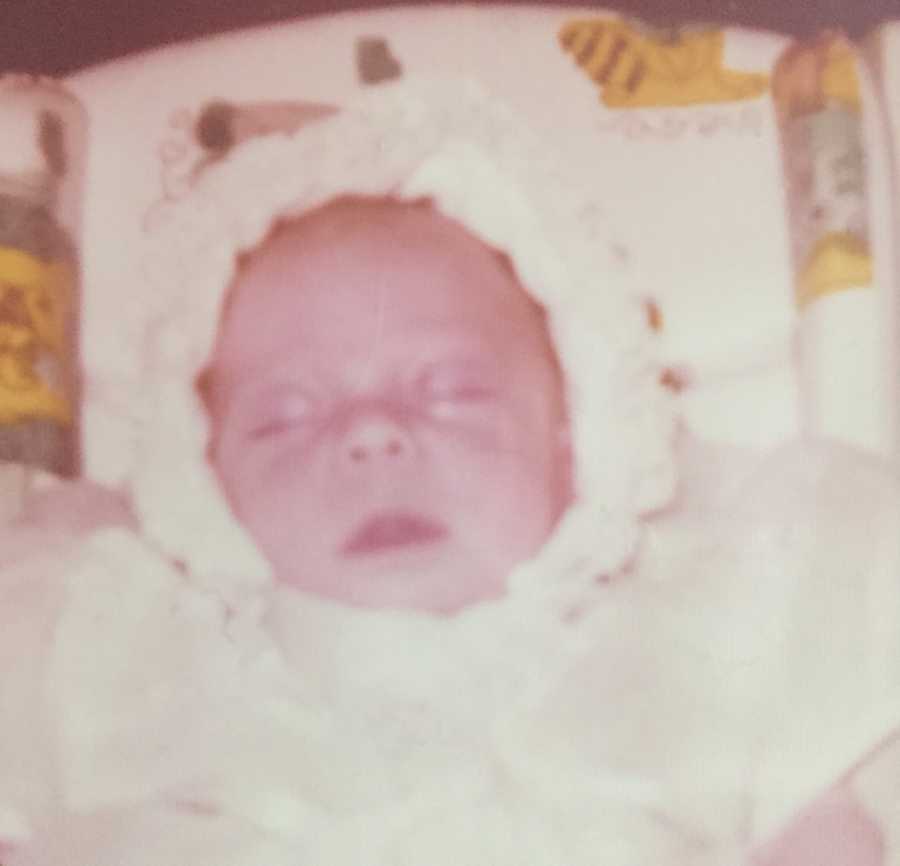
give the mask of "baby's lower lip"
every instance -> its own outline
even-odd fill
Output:
[[[444,539],[448,534],[446,528],[435,522],[415,515],[398,513],[380,515],[366,522],[349,537],[340,550],[344,556],[363,556],[394,551],[402,549],[420,547],[436,543]]]

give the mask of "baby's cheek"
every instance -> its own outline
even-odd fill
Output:
[[[517,452],[499,452],[483,460],[473,461],[467,466],[458,466],[451,480],[453,490],[458,506],[472,523],[474,529],[492,537],[495,544],[529,553],[547,537],[555,517],[557,496],[544,463],[532,456],[528,458]]]
[[[245,478],[243,503],[248,515],[275,525],[293,520],[297,514],[307,512],[309,500],[314,496],[306,474],[298,463],[286,462],[282,465],[269,467],[255,476]]]
[[[239,454],[229,461],[231,468],[225,467],[222,474],[227,478],[235,499],[244,504],[253,503],[254,507],[260,507],[260,503],[289,501],[308,488],[308,460],[299,448],[286,441],[282,443],[276,442],[246,443]]]
[[[277,517],[291,498],[291,490],[297,485],[288,472],[278,472],[276,467],[268,465],[262,454],[254,453],[249,445],[239,449],[223,447],[214,454],[212,464],[222,490],[235,517],[259,541],[260,530],[277,524]]]
[[[305,572],[311,561],[315,561],[329,536],[320,510],[312,499],[285,479],[273,487],[261,485],[252,492],[245,495],[236,511],[236,516],[279,575],[279,579],[293,581],[293,572]]]

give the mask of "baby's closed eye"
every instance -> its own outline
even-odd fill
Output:
[[[500,378],[490,365],[466,361],[450,361],[431,365],[417,378],[415,389],[417,398],[425,404],[428,411],[438,417],[452,417],[461,412],[477,408],[484,408],[499,400],[502,391]]]
[[[266,439],[298,428],[310,423],[317,417],[318,409],[313,397],[300,389],[280,389],[273,392],[266,393],[245,408],[245,436],[251,440]]]

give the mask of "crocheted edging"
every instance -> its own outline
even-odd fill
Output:
[[[204,173],[192,194],[172,206],[150,239],[145,276],[153,301],[144,349],[142,400],[132,491],[145,532],[168,555],[184,563],[195,578],[229,596],[272,578],[267,563],[231,514],[205,457],[207,427],[203,409],[192,385],[212,351],[224,293],[232,280],[237,256],[259,244],[276,220],[293,217],[345,194],[433,199],[437,208],[510,257],[523,284],[546,309],[566,378],[574,453],[577,502],[539,559],[557,572],[591,576],[619,569],[633,552],[637,517],[666,504],[674,491],[673,403],[659,382],[654,349],[640,298],[629,284],[626,262],[597,202],[598,191],[584,188],[553,163],[549,150],[505,106],[485,96],[477,85],[430,83],[385,86],[334,117],[290,136],[275,135],[250,142]],[[513,584],[520,592],[544,568],[523,568]]]

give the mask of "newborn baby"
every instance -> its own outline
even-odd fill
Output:
[[[877,467],[833,449],[802,446],[730,467],[728,484],[709,480],[714,449],[675,435],[671,398],[661,383],[642,298],[628,285],[627,264],[596,204],[601,192],[571,185],[505,108],[468,89],[384,88],[352,110],[289,137],[270,137],[240,148],[208,172],[152,244],[147,291],[156,301],[140,392],[144,410],[130,488],[140,528],[94,534],[54,571],[36,623],[55,634],[48,650],[36,714],[13,728],[10,751],[31,731],[45,731],[59,766],[45,788],[0,787],[0,802],[21,842],[7,859],[14,866],[82,862],[103,866],[182,864],[469,864],[654,866],[738,862],[866,749],[898,716],[897,551],[885,531],[900,512]],[[852,516],[836,505],[836,492],[868,505]],[[33,587],[33,569],[6,584]]]

